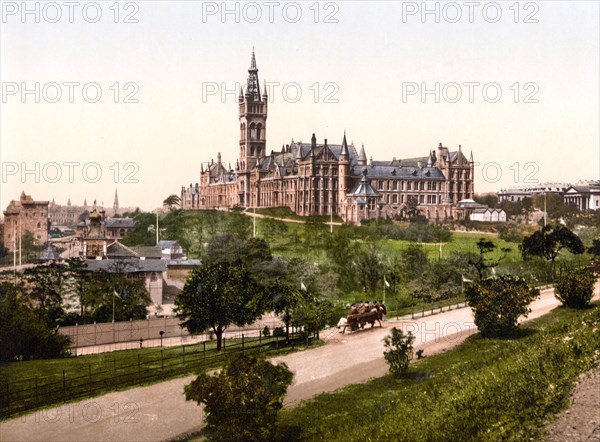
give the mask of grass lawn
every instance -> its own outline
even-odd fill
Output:
[[[216,352],[216,341],[208,341],[204,344],[197,344],[173,347],[127,350],[68,358],[14,362],[0,365],[0,414],[3,418],[31,410],[67,401],[100,395],[108,392],[157,382],[220,367],[230,354],[241,352],[241,339],[226,339],[224,351]],[[306,348],[306,342],[296,342],[286,347],[283,338],[245,338],[244,347],[245,352],[255,352],[266,353],[270,356],[278,355]]]
[[[487,339],[475,335],[453,350],[414,362],[406,378],[398,379],[389,375],[362,384],[354,385],[305,401],[297,407],[281,412],[277,430],[280,440],[292,441],[351,440],[463,441],[528,440],[541,437],[546,419],[566,406],[574,382],[580,374],[592,368],[600,356],[600,305],[596,302],[593,307],[585,310],[558,309],[523,326],[517,339]]]

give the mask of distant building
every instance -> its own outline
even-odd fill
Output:
[[[11,252],[19,248],[19,239],[27,232],[32,233],[35,245],[42,245],[46,243],[48,239],[48,201],[36,201],[30,196],[22,192],[19,200],[12,200],[4,212],[4,246]]]
[[[470,215],[470,221],[493,222],[507,222],[507,216],[505,211],[501,209],[494,209],[487,207],[489,208],[485,208],[475,209]]]
[[[498,198],[499,202],[505,202],[503,201],[514,202],[522,201],[525,198],[530,198],[535,195],[554,194],[562,196],[569,185],[565,183],[538,183],[529,185],[502,189],[498,193]]]
[[[459,145],[458,150],[452,151],[441,143],[422,157],[400,160],[378,161],[368,160],[364,146],[357,150],[353,143],[348,143],[344,133],[341,144],[319,143],[314,133],[309,143],[295,142],[282,146],[280,151],[267,153],[267,116],[268,100],[266,89],[261,92],[255,56],[253,52],[245,91],[241,90],[238,101],[239,137],[239,157],[234,168],[222,162],[221,154],[205,168],[201,164],[199,185],[181,188],[181,206],[183,210],[200,209],[226,209],[235,207],[258,208],[286,206],[301,216],[320,215],[337,215],[347,222],[357,223],[364,219],[383,218],[401,218],[416,210],[431,220],[455,219],[460,216],[456,210],[457,201],[472,197],[474,192],[474,162],[472,152],[467,159]]]
[[[565,203],[575,204],[581,211],[588,210],[596,210],[600,209],[600,181],[593,181],[585,183],[581,183],[569,186],[565,191],[564,198]]]

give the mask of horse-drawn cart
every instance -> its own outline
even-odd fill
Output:
[[[379,322],[380,327],[384,327],[381,322],[384,318],[384,316],[387,312],[385,305],[382,303],[379,302],[375,303],[360,303],[352,307],[346,318],[341,318],[338,323],[338,327],[343,335],[348,327],[352,332],[364,328],[367,323],[370,323],[373,328],[376,322]]]

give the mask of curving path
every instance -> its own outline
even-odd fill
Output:
[[[194,375],[157,384],[114,393],[29,414],[0,423],[0,441],[159,441],[172,439],[182,434],[196,431],[201,428],[202,410],[194,403],[186,402],[183,396],[183,386],[193,380]],[[383,328],[378,327],[344,335],[339,334],[335,329],[323,333],[328,344],[321,347],[274,358],[274,362],[285,362],[295,374],[293,383],[289,389],[286,404],[291,405],[322,392],[335,390],[346,385],[365,381],[370,378],[384,375],[388,370],[382,356],[383,350],[382,340],[392,326],[401,327],[406,331],[411,330],[416,336],[415,347],[425,349],[425,356],[451,348],[476,331],[470,309],[462,308],[419,319],[402,318],[386,321]],[[552,290],[543,290],[540,298],[532,304],[531,319],[541,316],[558,305]],[[595,298],[600,298],[600,285],[596,284]]]

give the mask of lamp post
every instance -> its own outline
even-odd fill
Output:
[[[165,332],[162,330],[159,331],[160,339],[160,346],[162,349],[163,345],[163,336]]]

